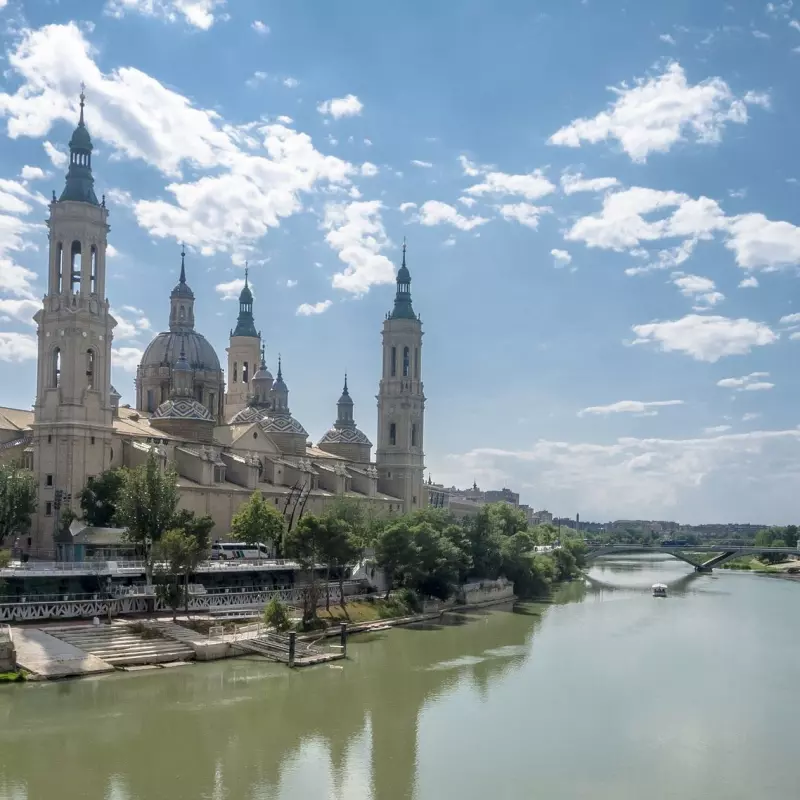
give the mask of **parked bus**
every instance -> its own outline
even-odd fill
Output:
[[[248,544],[241,542],[214,542],[211,548],[211,558],[215,560],[254,559],[268,559],[272,557],[272,553],[271,548],[262,543],[254,544]]]

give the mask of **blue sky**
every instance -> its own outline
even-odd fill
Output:
[[[293,412],[316,440],[332,422],[345,369],[360,425],[374,440],[381,320],[391,305],[400,245],[406,235],[414,301],[425,327],[426,461],[436,482],[514,487],[534,507],[591,519],[636,517],[702,521],[796,522],[794,496],[800,475],[797,360],[800,347],[797,283],[800,258],[797,73],[800,68],[800,8],[789,2],[581,2],[333,3],[232,0],[0,0],[4,56],[0,85],[0,404],[28,408],[35,392],[35,331],[30,320],[44,291],[46,198],[63,184],[63,153],[76,118],[79,84],[85,81],[97,193],[105,192],[111,213],[108,295],[120,323],[114,340],[114,385],[132,402],[135,366],[150,337],[167,326],[169,292],[178,275],[180,242],[186,241],[189,282],[197,295],[196,322],[223,358],[245,261],[250,262],[256,314],[272,369],[281,352]]]

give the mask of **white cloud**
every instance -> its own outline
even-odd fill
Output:
[[[332,284],[334,288],[360,295],[368,291],[371,286],[394,283],[395,277],[394,267],[389,259],[381,251],[390,245],[382,220],[381,211],[383,207],[380,201],[357,201],[346,204],[330,204],[326,206],[323,227],[327,232],[325,238],[330,247],[338,253],[338,257],[346,266],[343,271],[333,275]]]
[[[579,118],[559,130],[548,139],[549,144],[578,147],[584,142],[594,143],[615,138],[633,161],[644,162],[652,152],[663,153],[669,151],[673,145],[688,138],[689,134],[700,143],[718,142],[727,123],[747,123],[747,98],[737,98],[725,81],[718,77],[711,78],[694,85],[688,83],[684,70],[677,62],[669,64],[663,74],[645,79],[637,79],[632,87],[626,84],[609,88],[617,97],[605,110],[592,118]]]
[[[760,418],[762,415],[758,412],[746,412],[742,417],[742,422],[746,422],[754,420]]]
[[[751,32],[753,36],[758,39],[767,40],[771,38],[770,35],[765,32],[756,29]]]
[[[567,195],[583,192],[600,192],[618,186],[619,182],[616,178],[612,177],[584,178],[581,173],[563,173],[560,180],[562,191]]]
[[[800,264],[800,227],[784,221],[772,221],[759,213],[751,213],[730,218],[728,229],[730,237],[726,244],[727,248],[734,251],[738,266],[748,269],[766,268],[771,269]]]
[[[10,332],[0,332],[0,361],[15,363],[37,359],[38,351],[36,336],[32,335]]]
[[[698,239],[688,239],[676,247],[659,250],[656,254],[655,260],[643,266],[627,268],[624,274],[631,276],[648,273],[656,270],[671,269],[684,263],[692,254],[697,244]],[[648,255],[647,251],[644,251],[644,256]]]
[[[136,340],[142,334],[152,330],[151,324],[144,311],[132,306],[123,306],[119,309],[112,309],[111,314],[117,321],[117,326],[114,330],[113,335],[115,340]]]
[[[250,88],[255,88],[261,83],[267,79],[268,75],[265,71],[255,71],[251,77],[244,82]]]
[[[420,209],[420,224],[427,226],[433,226],[441,224],[450,224],[461,230],[467,231],[484,224],[490,220],[479,216],[467,217],[460,214],[455,207],[439,201],[432,200],[424,203]]]
[[[290,76],[285,78],[282,82],[285,87],[291,89],[296,88],[299,84],[299,80]]]
[[[637,325],[631,327],[637,338],[633,344],[650,343],[656,344],[664,352],[683,352],[698,361],[715,362],[724,356],[748,354],[754,347],[769,345],[777,341],[778,337],[767,325],[744,318],[734,319],[721,316],[689,314],[681,319]]]
[[[296,315],[305,316],[317,315],[325,312],[332,304],[332,300],[326,300],[314,304],[304,303],[299,306],[296,311]]]
[[[451,454],[435,471],[446,484],[470,485],[475,478],[481,483],[515,486],[539,503],[552,508],[581,508],[581,516],[588,519],[678,519],[683,522],[715,522],[721,519],[736,519],[769,524],[786,524],[796,517],[796,490],[800,467],[800,430],[793,428],[787,430],[755,431],[680,439],[639,438],[625,437],[607,444],[540,440],[517,449],[485,448]]]
[[[105,11],[112,16],[119,18],[123,17],[126,13],[137,13],[147,16],[163,19],[170,22],[174,22],[182,18],[187,24],[207,31],[215,22],[214,11],[225,5],[226,0],[108,0]]]
[[[361,174],[366,177],[372,177],[378,174],[379,169],[376,165],[370,162],[364,162],[361,166]]]
[[[31,299],[24,299],[0,298],[0,315],[18,320],[34,327],[33,315],[42,307],[42,302]]]
[[[679,400],[653,401],[645,402],[639,401],[625,400],[604,406],[594,406],[585,408],[578,412],[578,417],[583,417],[593,415],[599,415],[606,416],[611,414],[628,413],[652,416],[658,413],[655,409],[663,407],[683,405],[685,401]]]
[[[25,165],[20,172],[20,176],[22,179],[27,181],[32,180],[40,180],[48,175],[40,167]]]
[[[280,115],[275,119],[280,124],[288,126],[293,124],[293,120],[291,117],[284,115]]]
[[[779,321],[779,324],[788,325],[793,325],[800,324],[800,313],[793,313],[788,315],[782,316]]]
[[[135,347],[123,347],[112,349],[112,366],[120,369],[126,372],[135,373],[144,353],[142,349]]]
[[[349,94],[341,98],[336,98],[322,102],[317,107],[318,111],[324,115],[329,115],[336,119],[344,117],[360,115],[363,109],[363,104],[358,97],[352,94]]]
[[[470,197],[459,197],[458,202],[459,202],[468,208],[471,208],[477,204],[477,199]]]
[[[15,261],[17,254],[36,248],[30,238],[33,233],[44,232],[44,226],[39,223],[30,222],[23,218],[31,214],[35,206],[47,206],[47,200],[41,195],[30,190],[23,182],[16,180],[0,179],[0,292],[8,293],[18,298],[33,300],[37,297],[33,284],[37,274]]]
[[[662,34],[658,37],[661,41],[671,45],[675,45],[676,41],[672,35],[667,33],[668,34]]]
[[[413,159],[410,163],[415,166],[422,168],[432,168],[433,164],[430,162]]]
[[[743,279],[738,285],[739,288],[756,288],[759,286],[759,282],[755,276],[750,276],[750,277]]]
[[[537,229],[539,224],[539,219],[542,214],[553,210],[549,207],[538,207],[529,203],[522,202],[514,204],[504,204],[495,207],[506,221],[516,221],[525,226],[533,229]]]
[[[714,306],[725,299],[723,294],[717,291],[714,281],[705,277],[677,272],[672,274],[672,283],[677,286],[683,295],[690,298],[696,303],[695,310],[703,310]]]
[[[220,283],[215,286],[215,291],[220,294],[222,301],[237,300],[244,286],[245,282],[244,279],[233,279],[232,281]]]
[[[285,284],[287,288],[292,288],[298,285],[298,281],[296,280],[291,279],[287,279]]]
[[[481,170],[464,155],[460,155],[459,160],[464,175],[471,177],[476,177],[481,174]]]
[[[49,141],[45,141],[42,143],[45,151],[54,166],[58,168],[62,168],[66,166],[68,161],[68,155],[59,149]]]
[[[446,247],[451,247],[455,246],[456,242],[456,240],[454,236],[450,236],[442,242],[442,245]]]
[[[704,433],[709,435],[714,434],[720,434],[725,432],[731,429],[731,425],[720,424],[722,425],[713,426],[704,428]]]
[[[251,28],[257,33],[261,35],[268,35],[270,32],[270,27],[261,20],[254,20],[251,25]]]
[[[413,202],[405,202],[400,204],[399,209],[400,213],[405,213],[405,212],[416,208],[417,204]]]
[[[768,382],[761,379],[769,377],[769,372],[755,372],[738,378],[728,378],[722,379],[717,382],[717,386],[724,388],[729,388],[734,389],[739,392],[746,391],[766,391],[774,388],[774,383]]]
[[[106,258],[115,258],[120,255],[120,251],[115,247],[111,244],[108,244],[106,248]]]
[[[540,169],[530,173],[517,175],[494,171],[489,171],[482,174],[483,181],[466,189],[467,195],[480,196],[485,194],[504,195],[515,195],[523,197],[528,200],[536,200],[554,191],[556,187],[543,174]]]
[[[572,261],[572,257],[568,251],[560,249],[553,249],[549,252],[553,258],[556,267],[561,267],[568,266]]]

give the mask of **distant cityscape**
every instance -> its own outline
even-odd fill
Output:
[[[691,535],[701,538],[738,537],[753,537],[759,531],[770,526],[764,524],[738,523],[684,524],[674,521],[625,519],[603,522],[581,520],[579,513],[572,517],[557,517],[545,509],[535,509],[529,505],[520,503],[520,494],[508,488],[486,490],[479,488],[475,481],[469,489],[460,489],[454,486],[448,487],[435,483],[429,478],[427,486],[431,506],[447,509],[458,518],[475,513],[481,506],[492,503],[503,502],[523,510],[529,525],[550,524],[590,534],[624,533],[653,534],[667,538],[674,538]]]

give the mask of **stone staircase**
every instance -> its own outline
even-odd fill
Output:
[[[118,668],[130,666],[157,664],[191,660],[195,659],[195,651],[188,641],[177,641],[173,638],[149,637],[134,631],[128,623],[114,622],[110,624],[57,626],[45,628],[47,633],[81,650],[89,653]],[[187,630],[188,634],[196,635]]]

